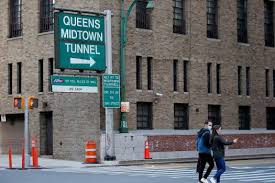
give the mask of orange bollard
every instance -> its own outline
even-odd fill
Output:
[[[150,152],[149,145],[148,141],[145,141],[145,146],[144,155],[144,159],[151,159],[150,156]]]
[[[36,146],[36,144],[35,140],[32,140],[32,153],[33,167],[38,168],[38,154]]]
[[[9,149],[8,153],[9,159],[9,169],[12,169],[12,150],[10,145],[9,144]]]
[[[24,144],[22,144],[22,169],[25,169],[25,155]]]
[[[33,163],[33,167],[38,168],[39,164],[38,166],[38,155],[37,148],[34,148],[34,152]]]

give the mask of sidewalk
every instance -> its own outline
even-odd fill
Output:
[[[151,159],[151,160],[129,161],[125,162],[121,161],[122,162],[114,161],[106,161],[101,164],[86,164],[82,162],[63,160],[56,159],[42,158],[40,156],[39,161],[39,168],[46,169],[70,168],[92,168],[96,167],[119,166],[151,166],[153,165],[162,166],[179,164],[181,166],[191,166],[193,167],[196,163],[197,159],[181,159],[161,160],[157,160]],[[271,162],[275,162],[275,158],[274,156],[270,157],[269,155],[268,157],[260,156],[262,157],[244,158],[245,157],[239,158],[227,158],[228,163],[231,164],[235,164],[238,162],[254,163],[253,162],[261,163],[270,161]],[[12,167],[18,169],[22,168],[22,159],[20,155],[13,155],[12,158]],[[8,155],[1,155],[0,153],[0,168],[8,168],[9,166]],[[32,158],[31,161],[31,167],[29,168],[32,168]]]
[[[87,166],[91,167],[108,166],[112,166],[115,164],[86,164],[82,162],[73,161],[63,160],[54,159],[44,158],[39,158],[39,168],[53,169],[56,168],[87,168]],[[22,157],[19,155],[13,155],[12,158],[12,168],[18,169],[22,168]],[[9,166],[8,155],[0,155],[0,168],[8,168]],[[32,167],[32,158],[31,160],[31,169]]]

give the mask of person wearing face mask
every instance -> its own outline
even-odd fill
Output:
[[[211,183],[220,183],[220,178],[222,174],[226,171],[226,165],[224,160],[225,152],[225,145],[233,145],[231,144],[237,143],[238,139],[234,139],[231,143],[231,141],[225,141],[224,139],[221,135],[221,126],[219,125],[215,125],[213,128],[211,137],[210,142],[212,145],[213,157],[214,157],[217,169],[217,171],[215,175],[210,180]]]
[[[207,120],[204,124],[204,128],[203,128],[198,132],[197,137],[197,150],[199,154],[198,156],[197,171],[199,174],[199,183],[208,183],[207,178],[210,174],[212,170],[214,167],[214,163],[213,158],[211,154],[211,150],[210,137],[212,126],[212,122],[211,122]],[[206,163],[210,164],[206,172],[203,177],[203,173],[205,168]]]

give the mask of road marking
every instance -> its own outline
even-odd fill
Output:
[[[91,169],[85,168],[86,169],[80,168],[75,168],[53,169],[48,169],[43,171],[48,171],[70,173],[97,174],[101,174],[113,176],[122,175],[133,177],[138,176],[145,176],[151,178],[157,178],[164,177],[173,179],[177,179],[188,178],[193,180],[197,180],[198,176],[199,175],[195,173],[195,169],[189,168],[161,168],[127,167],[98,167],[94,168],[89,168]],[[231,171],[230,172],[231,166],[228,171],[223,174],[221,178],[223,181],[232,182],[230,181],[239,182],[250,182],[255,181],[258,183],[275,183],[274,167],[269,167],[258,169],[253,168],[254,170],[250,169],[250,167],[245,167],[245,169],[239,169]],[[214,169],[209,177],[213,176],[216,172]]]

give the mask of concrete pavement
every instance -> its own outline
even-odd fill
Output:
[[[105,166],[112,166],[112,164],[108,165],[104,164],[86,164],[82,162],[72,161],[65,160],[61,160],[46,158],[39,158],[39,167],[42,168],[54,169],[55,168],[68,168],[72,167],[77,168],[84,168],[88,166],[92,167]],[[12,167],[15,168],[21,168],[22,166],[22,157],[19,155],[13,155],[12,158]],[[8,168],[9,166],[9,164],[8,155],[0,155],[0,168]],[[31,165],[32,163],[32,158],[31,160]]]
[[[197,183],[197,175],[195,172],[195,164],[193,163],[184,164],[180,163],[172,164],[149,164],[138,166],[104,166],[99,167],[83,166],[84,164],[77,162],[55,160],[53,161],[45,161],[41,164],[47,165],[52,168],[39,169],[37,170],[30,169],[22,171],[20,170],[8,170],[4,168],[0,169],[0,183],[18,183],[20,179],[20,183],[49,183],[47,182],[56,183],[94,182],[109,183],[111,182],[116,183],[141,183],[183,183]],[[222,183],[241,183],[245,182],[254,183],[275,183],[275,177],[274,173],[275,169],[275,159],[270,159],[266,160],[244,161],[228,162],[227,172],[222,177]],[[212,177],[216,171],[214,168],[211,175]]]

